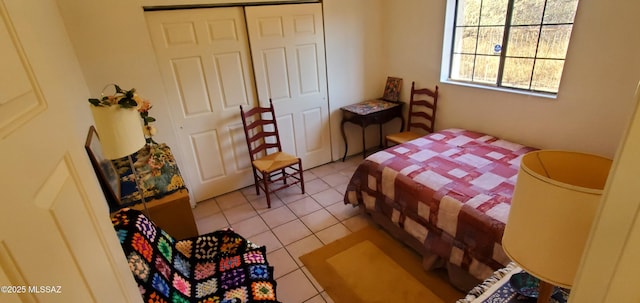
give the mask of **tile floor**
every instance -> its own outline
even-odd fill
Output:
[[[278,284],[277,289],[278,299],[285,303],[320,303],[333,301],[306,269],[298,257],[316,249],[324,245],[374,223],[365,216],[360,214],[359,210],[343,203],[343,195],[349,180],[362,158],[355,155],[344,162],[338,161],[304,171],[306,193],[302,195],[299,187],[292,187],[278,192],[271,198],[272,208],[267,208],[264,193],[256,195],[254,186],[249,187],[198,203],[193,211],[200,234],[231,226],[237,232],[256,244],[266,245],[269,263],[275,268],[274,274]]]

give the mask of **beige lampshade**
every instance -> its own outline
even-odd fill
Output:
[[[95,123],[96,130],[98,134],[105,159],[118,159],[133,154],[142,148],[146,143],[142,127],[140,116],[136,108],[122,108],[119,106],[96,106],[90,105]]]
[[[511,207],[502,242],[506,254],[517,264],[535,277],[554,285],[570,288],[576,273],[591,226],[595,214],[613,161],[604,157],[576,152],[549,150],[542,150],[529,153],[523,156],[512,201]]]

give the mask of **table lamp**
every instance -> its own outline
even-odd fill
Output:
[[[549,302],[555,285],[565,288],[571,288],[595,214],[597,210],[612,162],[610,159],[594,155],[576,152],[552,150],[540,150],[524,154],[520,167],[502,242],[503,248],[510,259],[530,274],[540,280],[537,303]]]
[[[137,173],[133,163],[131,155],[140,150],[146,143],[146,142],[139,113],[135,107],[126,108],[118,106],[90,106],[94,118],[96,130],[100,139],[104,156],[107,159],[112,160],[127,157],[136,180],[136,184],[147,216],[149,215],[144,198],[144,193]]]

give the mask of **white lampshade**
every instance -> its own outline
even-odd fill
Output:
[[[118,159],[132,154],[140,150],[146,143],[142,127],[140,116],[136,108],[122,108],[119,106],[96,106],[90,105],[95,123],[96,130],[98,134],[104,155],[105,159]]]
[[[543,281],[562,287],[571,288],[583,251],[608,175],[612,160],[598,156],[575,152],[548,150],[542,150],[529,153],[523,156],[511,205],[510,213],[502,241],[505,252],[512,260],[529,273]]]

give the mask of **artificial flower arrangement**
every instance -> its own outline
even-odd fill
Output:
[[[138,111],[143,121],[143,131],[147,144],[158,144],[152,138],[157,132],[156,128],[149,123],[157,121],[154,117],[149,116],[149,111],[152,107],[151,103],[147,100],[143,99],[136,93],[136,89],[124,90],[116,84],[108,84],[105,89],[111,85],[115,87],[115,95],[106,95],[102,94],[102,99],[92,98],[87,100],[94,106],[119,106],[122,108],[136,108]]]

